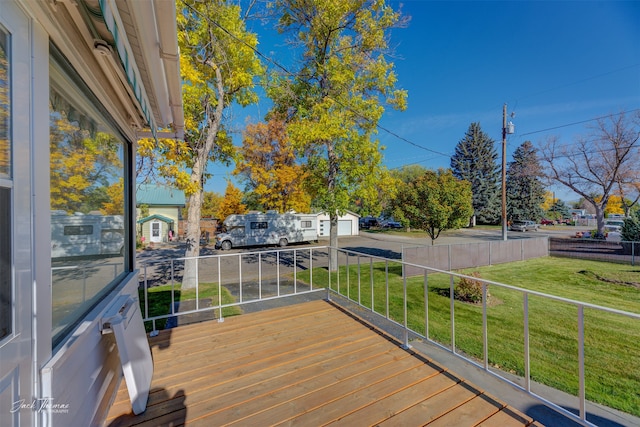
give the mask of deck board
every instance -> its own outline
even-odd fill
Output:
[[[211,321],[181,326],[160,332],[158,336],[149,339],[154,361],[154,373],[147,411],[137,416],[132,414],[124,381],[123,381],[104,426],[152,426],[169,425],[214,426],[296,425],[302,426],[339,425],[459,425],[530,425],[534,420],[509,407],[441,366],[410,350],[405,350],[392,338],[325,301],[315,301],[227,318],[224,322]]]

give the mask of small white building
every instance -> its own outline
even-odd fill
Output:
[[[348,211],[343,215],[339,216],[338,221],[338,236],[352,236],[359,235],[359,214]],[[329,215],[325,213],[318,214],[318,237],[330,237],[330,220]]]

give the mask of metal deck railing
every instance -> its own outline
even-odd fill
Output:
[[[608,364],[624,363],[617,353],[627,350],[634,361],[640,361],[640,314],[633,313],[428,267],[342,249],[319,246],[205,256],[192,259],[182,258],[141,262],[141,303],[144,319],[156,330],[158,321],[206,312],[223,321],[225,308],[325,291],[328,299],[340,295],[368,312],[402,329],[404,346],[411,347],[410,338],[423,339],[480,368],[582,425],[596,425],[589,421],[588,378],[599,376],[606,382]],[[538,392],[539,382],[546,382],[553,387],[553,374],[540,372],[547,369],[539,359],[539,349],[556,354],[560,361],[553,369],[563,370],[571,379],[569,392],[576,396],[575,413],[546,394],[543,387]],[[476,306],[462,304],[454,298],[456,281],[463,278],[478,281],[482,290],[482,302]],[[196,279],[192,293],[196,302],[188,307],[177,307],[177,292],[184,292],[178,284],[182,281],[185,261],[195,263]],[[499,312],[492,304],[488,288],[509,300],[509,313],[520,322],[518,330],[500,330],[510,322],[495,316]],[[166,314],[149,314],[157,286],[171,294]],[[605,329],[599,328],[604,324],[622,329],[620,348],[603,347]],[[634,368],[629,367],[629,377],[615,391],[635,396],[640,384]],[[508,363],[493,359],[491,348],[513,345],[513,360]],[[541,328],[540,316],[556,316],[559,324],[551,330]],[[216,299],[206,306],[202,306],[203,296],[213,288]],[[557,348],[544,349],[546,336],[555,335]],[[409,268],[422,274],[410,277],[404,272]],[[234,297],[225,303],[222,295],[229,291]],[[330,255],[335,250],[336,267],[331,265]],[[445,307],[441,302],[444,296],[449,300]]]

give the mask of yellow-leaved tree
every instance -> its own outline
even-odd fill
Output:
[[[337,248],[338,216],[353,205],[354,198],[359,198],[364,206],[373,207],[379,202],[378,189],[385,186],[391,194],[394,189],[388,172],[382,165],[381,147],[376,137],[378,125],[386,106],[401,110],[406,108],[406,91],[396,88],[397,80],[392,62],[388,61],[390,50],[388,43],[390,30],[402,23],[401,15],[383,0],[318,0],[314,1],[276,0],[272,5],[280,17],[279,30],[288,36],[292,54],[297,56],[293,62],[296,68],[279,76],[272,76],[270,95],[278,112],[285,113],[288,121],[288,134],[293,146],[304,155],[308,174],[305,187],[314,199],[313,203],[330,216],[330,245]],[[330,268],[337,268],[337,251],[331,251]]]
[[[104,215],[121,215],[124,211],[124,179],[120,178],[118,181],[110,185],[106,190],[107,196],[107,200],[103,204],[101,211]]]
[[[556,195],[551,191],[546,191],[544,195],[544,200],[541,206],[542,209],[546,212],[550,210],[552,206],[556,203],[557,199],[553,196]]]
[[[311,198],[302,187],[307,175],[303,167],[297,161],[295,152],[289,141],[284,120],[272,115],[267,123],[260,123],[248,125],[245,129],[243,141],[234,173],[242,178],[248,190],[254,193],[263,210],[275,210],[282,213],[292,210],[299,212],[309,212],[310,208]]]
[[[70,213],[80,212],[87,213],[94,210],[101,209],[108,196],[107,188],[110,182],[117,180],[122,163],[120,156],[120,144],[113,136],[100,132],[94,133],[82,128],[75,122],[69,121],[64,112],[60,113],[52,109],[50,120],[56,124],[51,127],[50,144],[50,199],[51,209],[63,211]],[[123,215],[122,208],[117,214]]]
[[[243,214],[247,212],[247,208],[245,204],[242,203],[242,192],[230,182],[228,182],[224,197],[220,203],[218,210],[219,217],[222,221],[230,215],[235,214]]]
[[[138,169],[159,174],[186,192],[188,209],[186,238],[190,242],[197,242],[187,245],[182,289],[195,287],[197,263],[195,259],[199,254],[200,223],[204,184],[209,177],[207,170],[209,162],[231,163],[235,156],[235,150],[230,138],[224,127],[224,111],[234,104],[245,106],[258,100],[254,89],[256,77],[264,72],[256,54],[257,36],[246,29],[239,6],[228,1],[218,0],[183,0],[178,3],[178,41],[180,49],[180,65],[185,122],[185,141],[147,141],[141,144],[141,153],[152,154],[155,164],[151,168],[148,161]]]

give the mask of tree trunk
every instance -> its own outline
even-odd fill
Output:
[[[330,248],[330,271],[338,271],[338,251],[335,249],[333,249],[338,247],[338,216],[337,212],[329,213],[330,223],[330,238],[329,242]]]
[[[196,287],[197,279],[198,260],[200,245],[200,223],[202,200],[202,189],[200,188],[194,193],[188,196],[188,201],[189,205],[187,219],[187,234],[185,255],[184,270],[182,284],[182,289],[192,289]],[[192,174],[192,179],[196,178]]]
[[[207,64],[215,70],[216,76],[217,103],[214,113],[209,120],[207,126],[205,143],[201,145],[197,144],[195,148],[196,156],[191,175],[191,182],[196,184],[197,190],[189,196],[189,204],[187,226],[187,245],[185,253],[186,258],[184,268],[184,272],[182,284],[182,289],[192,289],[196,287],[198,276],[197,277],[198,260],[200,245],[200,224],[202,203],[203,187],[203,175],[209,159],[209,155],[215,142],[222,119],[222,115],[224,108],[224,91],[222,75],[219,68],[213,63],[207,60]]]
[[[596,214],[597,232],[600,233],[604,234],[605,232],[604,219],[604,211],[605,205],[599,204],[594,204],[595,208]]]

